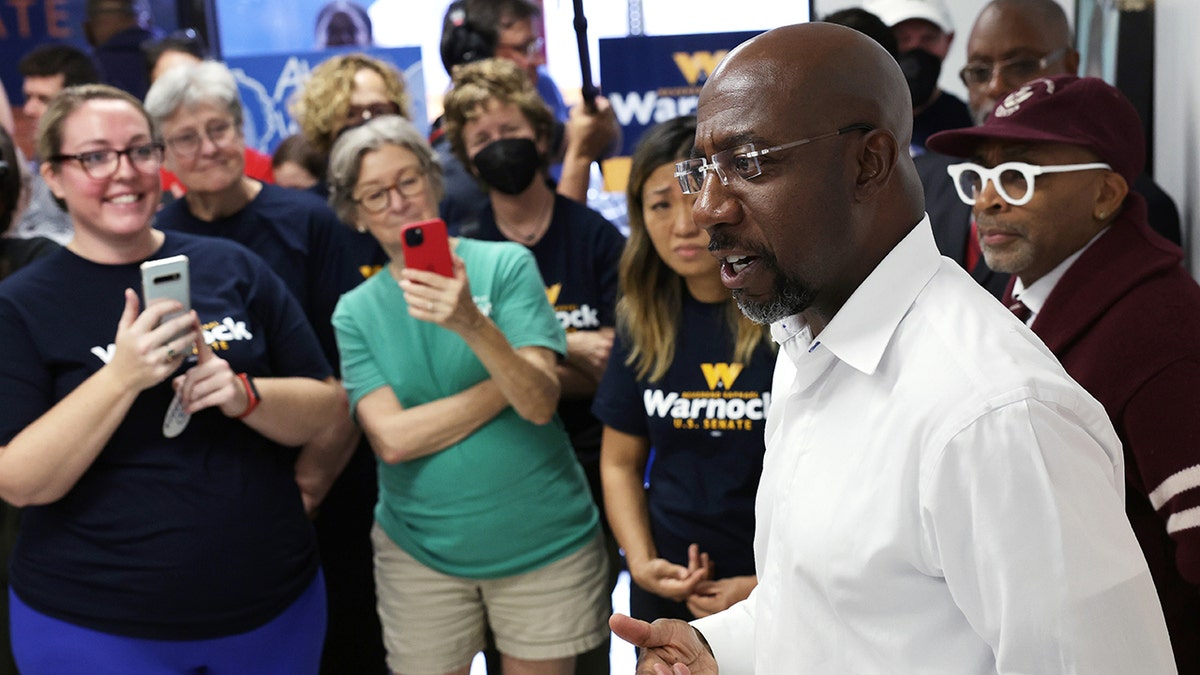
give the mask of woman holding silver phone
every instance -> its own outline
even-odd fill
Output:
[[[69,246],[21,269],[0,290],[0,499],[25,508],[11,567],[12,646],[21,673],[173,673],[201,669],[215,672],[316,673],[325,620],[323,586],[313,538],[293,475],[294,450],[346,413],[314,334],[282,283],[253,253],[231,242],[157,231],[151,225],[160,200],[161,142],[138,100],[104,84],[65,89],[42,117],[38,143],[43,177],[71,215],[77,233]],[[142,308],[137,292],[142,262],[178,255],[189,257],[191,311],[163,320],[184,308],[179,301],[163,300]]]

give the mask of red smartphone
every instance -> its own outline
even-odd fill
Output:
[[[410,268],[431,271],[447,277],[453,277],[453,267],[445,222],[441,218],[410,223],[401,228],[401,241],[405,266]]]

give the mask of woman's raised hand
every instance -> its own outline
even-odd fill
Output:
[[[430,322],[459,333],[472,329],[483,317],[473,299],[462,259],[452,253],[454,277],[447,277],[429,271],[404,268],[401,272],[400,286],[404,293],[410,315],[417,319]]]
[[[181,304],[173,300],[156,301],[139,313],[140,303],[137,293],[131,289],[125,289],[125,306],[118,323],[112,356],[108,364],[130,390],[141,391],[161,382],[177,370],[185,357],[191,353],[198,321],[194,311],[163,321],[165,316],[183,309]]]

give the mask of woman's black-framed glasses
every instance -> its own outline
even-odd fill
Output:
[[[70,160],[77,161],[88,176],[94,179],[107,179],[117,172],[121,157],[125,156],[136,170],[144,174],[157,172],[162,166],[164,144],[158,142],[150,142],[130,146],[122,150],[110,148],[95,150],[74,154],[59,154],[49,158],[51,162],[59,163]]]
[[[350,105],[347,111],[346,119],[349,126],[358,126],[374,118],[389,115],[398,115],[402,113],[399,104],[393,101],[387,101],[385,102],[379,102],[363,105]]]

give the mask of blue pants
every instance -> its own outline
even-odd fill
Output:
[[[36,612],[9,590],[13,652],[22,675],[60,675],[64,673],[88,673],[92,675],[216,675],[252,673],[267,675],[314,675],[318,672],[326,622],[325,590],[323,577],[320,573],[294,603],[265,625],[245,633],[212,639],[189,641],[153,640],[125,637],[84,628]]]

